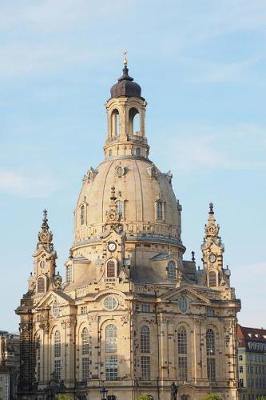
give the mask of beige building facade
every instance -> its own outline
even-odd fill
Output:
[[[181,239],[181,206],[173,191],[171,173],[162,173],[149,158],[149,147],[145,131],[145,112],[147,103],[141,94],[141,87],[130,77],[125,63],[122,76],[111,89],[111,98],[106,102],[107,118],[107,136],[104,148],[104,160],[96,169],[92,168],[85,174],[75,210],[74,240],[65,267],[66,275],[64,281],[56,270],[56,253],[45,210],[33,260],[33,271],[29,280],[29,288],[16,312],[20,316],[21,358],[20,397],[25,399],[48,396],[52,381],[56,382],[65,392],[75,394],[76,398],[99,399],[101,386],[118,399],[137,399],[141,393],[150,394],[154,400],[169,400],[172,382],[176,384],[176,398],[183,400],[200,400],[210,392],[219,392],[224,400],[238,400],[238,388],[236,338],[237,314],[241,305],[230,285],[230,270],[223,265],[223,248],[212,204],[210,206],[202,247],[203,267],[196,269],[194,254],[190,260],[184,260],[185,247]]]

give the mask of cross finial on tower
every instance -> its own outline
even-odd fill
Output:
[[[48,214],[47,210],[45,208],[43,211],[43,219],[42,228],[45,229],[49,229],[48,222],[47,214]]]
[[[125,67],[127,67],[128,61],[128,52],[126,49],[123,54],[124,54],[124,58],[123,62]]]
[[[210,202],[209,205],[209,214],[214,214],[214,206],[212,202]]]

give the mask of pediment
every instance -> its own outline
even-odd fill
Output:
[[[166,293],[162,296],[161,295],[160,300],[163,302],[176,302],[181,297],[179,296],[184,296],[188,297],[191,302],[199,303],[203,304],[210,305],[210,299],[204,294],[199,290],[192,288],[188,286],[183,286],[178,288],[177,288]]]
[[[64,293],[62,292],[54,291],[54,290],[49,292],[35,305],[35,309],[49,307],[55,302],[61,305],[62,306],[70,305],[74,304],[74,300],[70,297]]]

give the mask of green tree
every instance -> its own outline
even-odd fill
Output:
[[[70,394],[59,394],[55,396],[56,400],[73,400],[73,396]]]
[[[257,400],[266,400],[266,397],[264,396],[259,396],[261,397],[257,397]]]
[[[221,400],[221,398],[219,394],[213,393],[208,394],[205,398],[204,396],[203,400]]]
[[[146,394],[142,394],[138,396],[137,400],[151,400],[154,398],[150,395],[145,393]]]

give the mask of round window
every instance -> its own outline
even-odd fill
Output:
[[[118,300],[113,296],[107,296],[104,300],[103,304],[106,309],[110,311],[116,309],[118,305]]]

